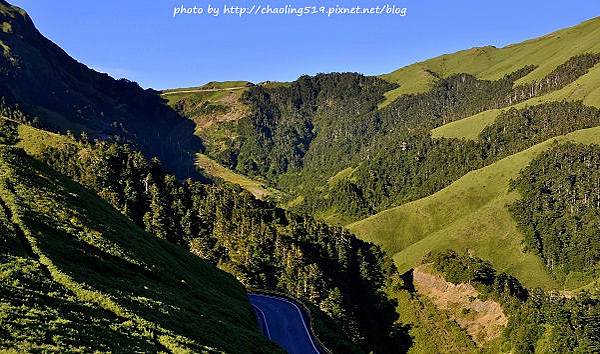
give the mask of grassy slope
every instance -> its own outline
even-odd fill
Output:
[[[0,296],[0,351],[11,348],[26,352],[49,351],[72,351],[91,352],[92,348],[103,351],[109,351],[112,346],[134,351],[149,352],[155,347],[152,338],[144,334],[140,329],[125,322],[112,312],[89,304],[75,296],[71,291],[52,280],[47,271],[21,240],[9,215],[6,205],[2,204],[0,210]]]
[[[550,277],[537,257],[531,253],[524,253],[521,245],[522,237],[506,207],[518,195],[508,192],[509,181],[537,155],[551,146],[553,141],[564,141],[571,140],[584,143],[600,143],[600,127],[578,131],[559,138],[552,139],[481,169],[469,173],[448,187],[428,197],[382,212],[348,226],[351,230],[365,240],[379,244],[393,256],[401,271],[412,267],[429,251],[450,248],[462,251],[469,250],[479,257],[490,260],[499,271],[507,271],[516,276],[528,287],[540,286],[546,288],[554,288],[558,286]]]
[[[556,101],[574,101],[581,100],[584,104],[600,108],[600,65],[597,65],[586,74],[567,86],[559,90],[551,92],[545,95],[528,100],[510,107],[520,108]],[[432,137],[438,137],[476,139],[481,131],[487,126],[493,123],[502,110],[510,109],[508,108],[500,110],[497,109],[485,111],[467,118],[461,120],[455,121],[432,130]]]
[[[15,147],[0,146],[0,228],[12,228],[11,232],[2,232],[1,242],[10,246],[2,247],[0,273],[1,283],[0,322],[6,331],[0,331],[2,347],[57,348],[110,348],[128,343],[127,351],[152,351],[147,348],[201,351],[215,349],[241,353],[277,350],[262,337],[258,330],[243,288],[235,279],[182,249],[148,234],[137,227],[99,198],[79,185],[61,176]],[[36,150],[37,143],[26,138],[40,138],[43,133],[30,128],[21,128],[21,145]],[[53,143],[64,143],[59,137],[48,134]],[[83,341],[71,341],[76,337]]]
[[[272,188],[267,187],[259,181],[250,178],[235,172],[221,165],[204,154],[197,154],[196,164],[208,174],[212,176],[220,178],[227,182],[238,185],[250,192],[257,198],[263,200],[269,197],[277,199],[281,197],[282,192]]]
[[[222,90],[208,91],[186,92],[187,91],[193,91],[197,89],[193,88],[190,88],[188,89],[180,89],[183,91],[174,90],[171,92],[166,92],[162,94],[162,97],[166,99],[169,105],[172,106],[180,100],[185,99],[197,101],[218,102],[224,97],[238,91],[243,91],[243,89],[235,90]]]
[[[74,142],[64,135],[49,132],[26,125],[18,125],[18,129],[19,141],[16,146],[23,148],[29,155],[34,156],[41,154],[48,146],[59,147],[64,144],[71,144]]]
[[[548,73],[574,55],[589,52],[600,52],[600,18],[594,18],[574,27],[565,29],[531,40],[501,48],[489,47],[475,48],[441,56],[428,60],[410,65],[382,76],[386,80],[400,84],[400,87],[386,94],[387,99],[383,104],[387,104],[400,95],[427,91],[436,78],[427,71],[432,71],[443,77],[462,72],[472,74],[482,79],[498,79],[506,74],[530,64],[540,66],[530,74],[519,80],[516,84],[524,83],[543,78]]]
[[[491,109],[469,117],[446,124],[432,130],[431,133],[432,137],[437,138],[463,138],[472,140],[476,140],[483,129],[489,125],[493,124],[496,119],[503,109]]]

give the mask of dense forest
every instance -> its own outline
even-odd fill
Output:
[[[350,163],[372,155],[377,147],[376,140],[391,135],[395,138],[427,131],[436,126],[485,110],[493,102],[502,100],[510,91],[514,82],[531,71],[534,67],[526,67],[497,81],[479,80],[469,74],[459,74],[442,79],[427,93],[402,96],[385,109],[377,110],[377,103],[383,98],[383,94],[395,86],[383,80],[352,73],[340,74],[321,74],[314,77],[304,76],[290,85],[271,88],[257,86],[248,90],[243,98],[252,108],[252,116],[239,122],[228,123],[240,137],[230,142],[228,149],[212,156],[247,175],[261,175],[270,179],[275,179],[284,173],[305,170],[309,173],[320,172],[335,172]]]
[[[428,257],[425,261],[433,263],[436,270],[443,274],[446,279],[453,283],[471,283],[478,291],[480,297],[493,299],[499,302],[509,317],[509,321],[503,333],[503,342],[502,349],[507,352],[520,353],[546,352],[551,353],[594,353],[600,351],[600,301],[584,292],[573,298],[568,298],[556,293],[549,293],[539,289],[526,289],[513,277],[504,273],[497,273],[489,263],[475,257],[459,254],[453,251],[445,251]]]
[[[307,164],[315,164],[334,169],[355,153],[373,132],[367,131],[378,123],[365,116],[375,109],[383,93],[396,86],[377,78],[364,76],[357,74],[334,74],[318,75],[314,77],[302,76],[290,86],[267,88],[259,86],[249,89],[242,98],[251,108],[253,114],[245,120],[224,124],[240,137],[231,141],[227,149],[221,152],[208,151],[213,157],[247,175],[261,175],[270,179],[275,179],[286,172],[299,171]],[[307,157],[309,147],[313,150],[331,153],[326,159],[321,153],[312,153]],[[312,158],[319,158],[322,161],[306,162]],[[323,162],[333,164],[335,166],[323,166]]]
[[[313,214],[338,214],[341,220],[350,221],[396,205],[428,195],[446,186],[467,172],[553,136],[598,124],[598,109],[583,106],[581,102],[544,104],[520,110],[512,109],[503,113],[494,124],[486,128],[476,142],[453,139],[433,139],[429,133],[432,128],[493,108],[501,108],[563,87],[581,76],[600,61],[600,55],[586,54],[573,57],[558,67],[542,79],[529,85],[514,85],[515,81],[531,72],[535,67],[527,66],[496,81],[480,80],[469,74],[456,74],[445,78],[439,77],[433,88],[425,93],[401,96],[389,105],[380,109],[376,105],[393,85],[379,79],[353,74],[323,74],[312,77],[303,77],[289,85],[273,87],[251,87],[242,98],[254,113],[240,121],[224,123],[203,132],[202,138],[207,142],[208,154],[225,165],[248,175],[264,177],[292,196],[301,196],[303,201],[294,208]],[[336,174],[341,171],[349,171],[341,178]]]
[[[299,216],[255,199],[250,193],[233,188],[229,189],[187,180],[182,182],[164,171],[157,159],[149,161],[142,154],[124,145],[99,141],[89,142],[85,136],[78,143],[73,140],[58,146],[46,146],[34,156],[94,191],[122,213],[154,235],[190,249],[194,253],[233,274],[248,287],[280,291],[299,298],[320,311],[329,319],[317,326],[321,339],[336,352],[354,352],[367,351],[388,352],[401,345],[404,333],[394,326],[397,318],[394,304],[383,292],[399,280],[394,265],[377,246],[360,241],[342,228],[328,226],[309,217]],[[2,131],[3,141],[15,143],[17,138],[15,124],[5,121]],[[352,342],[344,341],[337,328],[341,328]]]
[[[513,204],[510,209],[524,235],[527,247],[541,257],[547,267],[556,273],[575,271],[597,272],[600,259],[600,146],[568,143],[556,146],[535,159],[520,175],[513,183],[513,187],[521,194],[522,198]]]

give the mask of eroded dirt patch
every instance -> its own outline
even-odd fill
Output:
[[[428,265],[423,265],[416,268],[413,273],[414,279],[414,286],[419,293],[426,296],[441,310],[448,311],[452,319],[458,323],[471,336],[478,346],[481,346],[487,342],[500,336],[503,329],[507,324],[508,320],[502,309],[501,305],[497,302],[489,299],[484,301],[478,298],[478,291],[470,284],[460,284],[456,285],[446,281],[443,277],[432,273]]]

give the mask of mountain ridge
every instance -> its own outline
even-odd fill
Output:
[[[554,31],[548,34],[499,48],[492,46],[476,47],[442,55],[406,66],[380,76],[388,81],[398,83],[406,83],[395,90],[386,93],[386,100],[380,105],[385,106],[401,95],[423,92],[429,89],[436,78],[429,71],[443,77],[458,73],[469,73],[481,79],[494,80],[527,64],[532,64],[540,66],[531,73],[517,81],[515,85],[533,82],[543,77],[571,56],[588,52],[600,52],[600,47],[594,39],[600,35],[600,16],[584,21],[576,25]],[[573,47],[574,42],[579,44]]]
[[[70,131],[78,134],[85,132],[89,137],[109,138],[115,136],[140,146],[149,158],[158,156],[181,176],[194,175],[192,153],[201,150],[201,143],[193,134],[193,123],[171,110],[154,90],[143,90],[138,84],[125,79],[115,80],[107,74],[99,73],[72,58],[61,48],[41,34],[25,11],[3,2],[0,14],[1,31],[0,38],[4,52],[0,57],[0,75],[4,76],[0,84],[0,94],[9,106],[17,105],[40,126],[64,133]]]

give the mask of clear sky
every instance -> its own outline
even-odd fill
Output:
[[[434,56],[476,46],[491,45],[502,46],[544,34],[600,15],[600,0],[505,0],[499,1],[477,0],[181,0],[111,0],[93,1],[71,0],[8,0],[28,11],[40,31],[78,60],[97,70],[136,81],[145,87],[162,88],[194,86],[210,81],[243,80],[258,82],[267,80],[290,81],[303,74],[338,71],[354,71],[369,74],[387,73],[405,65]],[[190,15],[173,17],[174,6],[205,7],[209,4],[218,7],[225,5],[318,6],[374,6],[386,4],[407,8],[406,16],[351,15],[327,17],[323,16],[222,16]]]

